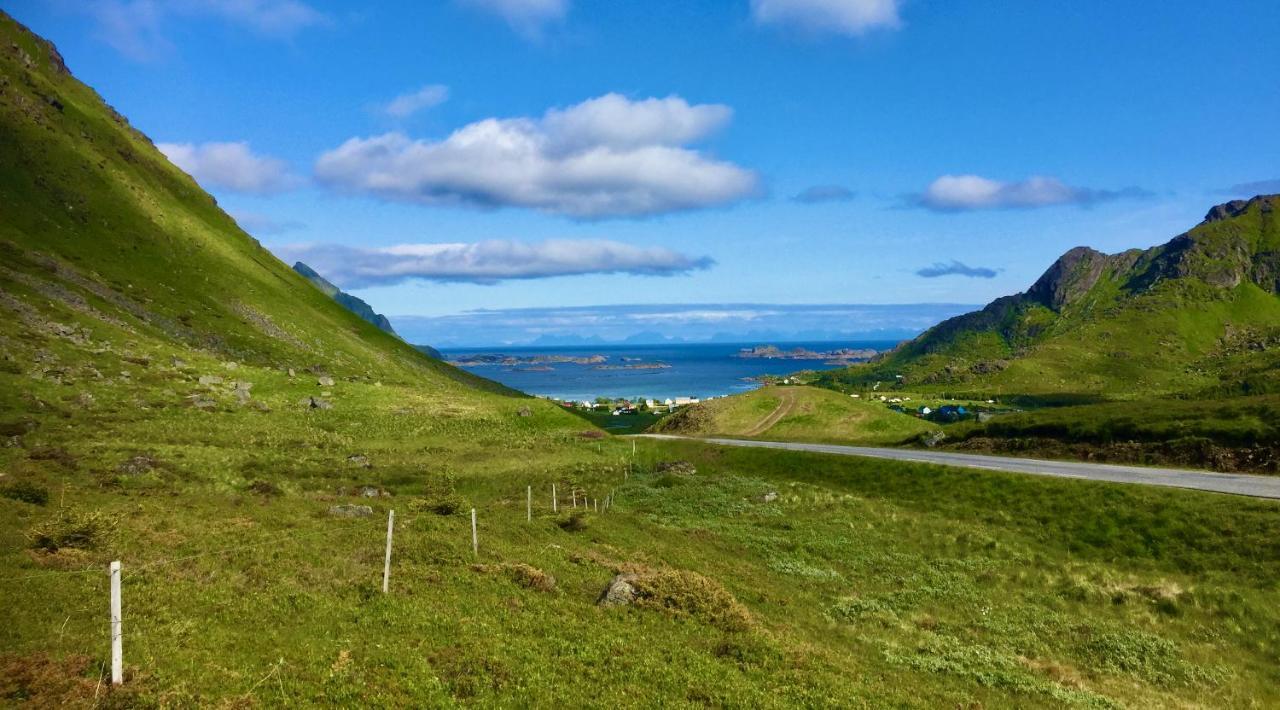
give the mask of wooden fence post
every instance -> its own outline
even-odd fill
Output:
[[[121,585],[121,561],[112,561],[109,566],[110,584],[110,615],[111,637],[111,681],[113,685],[121,685],[123,681],[122,642]]]
[[[382,590],[384,594],[389,592],[389,587],[390,565],[391,560],[394,519],[394,510],[390,510],[388,517],[385,555],[384,562],[384,570]]]
[[[478,539],[477,528],[476,509],[472,508],[471,511],[471,525],[473,549],[473,555],[478,556]]]

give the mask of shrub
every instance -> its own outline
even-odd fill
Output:
[[[557,525],[563,530],[570,532],[579,532],[587,528],[586,515],[583,511],[577,511],[557,521]]]
[[[274,497],[283,495],[283,491],[276,485],[267,481],[261,480],[255,480],[246,487],[249,492],[268,497]]]
[[[107,541],[115,530],[116,522],[114,518],[102,511],[82,511],[69,507],[60,507],[51,517],[35,525],[26,535],[32,548],[53,552],[63,548],[92,549]]]
[[[717,582],[694,572],[681,570],[658,570],[636,575],[632,585],[637,589],[637,605],[660,609],[677,616],[686,616],[700,619],[720,628],[731,631],[742,631],[751,627],[753,622],[749,612],[733,595]]]
[[[547,592],[554,591],[556,584],[554,577],[539,569],[523,563],[505,564],[504,568],[511,579],[516,583],[526,588]]]
[[[443,516],[454,515],[467,507],[466,501],[459,495],[451,493],[416,499],[409,503],[409,508],[416,512],[427,512]]]
[[[30,482],[22,481],[16,481],[0,487],[0,496],[14,500],[42,506],[47,504],[49,497],[49,492],[47,488]]]

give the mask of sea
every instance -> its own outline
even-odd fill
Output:
[[[606,369],[590,364],[556,363],[511,366],[492,364],[462,366],[468,371],[533,395],[573,401],[592,400],[598,397],[649,398],[661,400],[683,396],[703,399],[747,391],[761,386],[754,378],[764,375],[784,376],[797,371],[830,369],[838,366],[824,364],[824,360],[752,359],[734,357],[743,348],[771,344],[787,351],[798,347],[817,352],[827,352],[843,348],[889,350],[899,341],[869,341],[662,344],[652,345],[595,345],[575,347],[506,347],[441,349],[445,358],[450,360],[479,355],[506,355],[523,358],[539,356],[604,357]],[[620,369],[637,363],[663,363],[671,367],[663,369]]]

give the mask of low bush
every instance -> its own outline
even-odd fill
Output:
[[[733,595],[717,582],[692,571],[678,570],[656,570],[637,574],[632,582],[637,592],[636,603],[641,606],[656,608],[677,616],[686,616],[696,618],[728,631],[743,631],[754,625],[750,613]]]
[[[54,552],[62,548],[93,549],[107,542],[115,531],[116,521],[112,516],[100,511],[83,511],[70,507],[60,507],[51,517],[33,526],[27,533],[28,542],[32,548]]]
[[[47,504],[49,497],[49,492],[47,488],[27,481],[17,481],[0,486],[0,496],[14,500],[42,506]]]
[[[451,493],[434,496],[430,496],[416,499],[409,503],[409,508],[415,512],[426,512],[444,516],[454,515],[467,507],[466,501],[459,495]]]

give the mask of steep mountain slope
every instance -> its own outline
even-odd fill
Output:
[[[1280,196],[1262,196],[1215,206],[1198,226],[1158,247],[1109,255],[1081,246],[1065,253],[1024,293],[997,299],[982,310],[947,320],[878,360],[824,376],[824,384],[840,387],[859,386],[878,381],[914,388],[941,388],[999,393],[1072,393],[1107,397],[1181,393],[1238,394],[1280,390],[1280,214]]]
[[[383,315],[375,312],[368,303],[359,298],[341,290],[303,262],[297,262],[292,266],[293,270],[309,280],[314,285],[345,308],[376,327],[385,332],[396,335],[390,321]]]
[[[324,295],[244,233],[190,177],[168,162],[149,140],[69,73],[57,50],[5,15],[0,15],[0,251],[0,307],[16,329],[7,327],[3,346],[11,362],[37,360],[47,350],[46,341],[60,341],[83,357],[87,348],[101,351],[97,359],[157,359],[187,351],[264,367],[322,369],[335,374],[381,380],[419,381],[424,386],[505,391],[497,385],[422,356],[414,348],[368,324]]]

